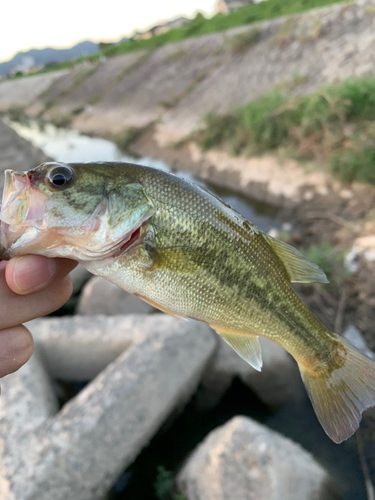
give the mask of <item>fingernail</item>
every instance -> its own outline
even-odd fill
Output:
[[[23,292],[26,292],[35,288],[39,288],[50,280],[56,273],[57,268],[55,260],[40,256],[25,256],[17,259],[13,273],[13,279],[14,283],[19,290]]]

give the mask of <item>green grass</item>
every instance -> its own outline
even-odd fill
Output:
[[[299,251],[309,259],[320,267],[326,274],[330,283],[330,288],[336,288],[340,285],[347,275],[344,265],[345,257],[348,251],[347,249],[341,249],[334,247],[331,243],[324,241],[319,244],[310,246],[306,248],[304,247],[299,248]]]
[[[375,184],[375,77],[356,79],[350,79],[342,83],[329,85],[308,96],[291,97],[288,92],[278,89],[224,116],[219,116],[212,113],[206,116],[204,129],[196,136],[204,150],[217,146],[229,148],[233,154],[257,154],[282,148],[297,158],[324,162],[328,164],[333,174],[348,182],[357,181]]]
[[[195,18],[182,28],[173,29],[163,34],[144,40],[134,40],[126,41],[120,44],[113,45],[103,50],[103,55],[112,56],[146,48],[156,48],[169,43],[174,43],[189,38],[226,30],[232,28],[245,25],[264,20],[294,14],[315,8],[331,5],[338,2],[339,0],[268,0],[258,4],[254,4],[243,7],[226,15],[218,14],[207,20],[202,14],[198,14]]]
[[[131,145],[141,136],[145,129],[140,128],[130,127],[122,133],[117,134],[112,137],[113,143],[114,141],[119,149],[126,153],[128,152]]]
[[[159,466],[157,469],[157,474],[156,479],[154,483],[154,488],[156,497],[160,500],[187,500],[184,494],[174,493],[175,486],[175,479],[174,475],[163,466]]]
[[[233,54],[237,54],[246,50],[257,43],[259,39],[259,30],[255,28],[252,28],[237,34],[228,39],[228,44],[230,49]]]

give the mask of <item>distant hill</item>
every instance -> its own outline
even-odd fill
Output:
[[[62,62],[82,56],[89,55],[98,52],[98,44],[88,41],[83,41],[70,48],[64,49],[45,48],[43,49],[33,49],[23,52],[18,52],[11,60],[1,63],[0,64],[0,75],[5,76],[9,74],[14,70],[32,66],[43,65],[49,64],[55,62]]]

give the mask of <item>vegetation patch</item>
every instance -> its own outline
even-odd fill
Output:
[[[329,242],[324,241],[317,245],[312,245],[306,248],[302,247],[299,249],[301,253],[321,268],[326,274],[330,283],[330,287],[338,288],[342,285],[343,281],[348,274],[345,270],[344,262],[347,251],[349,250],[335,247]]]
[[[176,95],[165,101],[161,101],[160,104],[162,106],[166,109],[172,109],[178,105],[183,99],[187,98],[196,87],[198,85],[208,76],[209,72],[200,72],[194,79],[180,94]]]
[[[236,54],[242,52],[246,50],[257,43],[260,37],[260,33],[259,29],[255,28],[250,29],[245,31],[237,34],[228,39],[228,43],[231,53]]]
[[[98,94],[96,95],[95,95],[89,99],[87,100],[87,104],[89,105],[93,105],[97,103],[101,98],[102,97]]]
[[[175,492],[175,479],[174,475],[163,466],[159,466],[157,470],[157,476],[154,485],[155,494],[158,500],[187,500],[184,494],[180,494]]]
[[[222,116],[211,113],[206,116],[204,129],[197,133],[196,138],[204,150],[219,146],[229,148],[232,153],[253,155],[281,148],[299,159],[316,160],[327,164],[334,175],[347,182],[357,181],[375,184],[375,78],[350,79],[342,83],[332,84],[308,96],[291,97],[289,92],[278,89],[226,115]]]
[[[71,90],[79,86],[91,75],[95,72],[97,68],[97,64],[94,64],[90,67],[81,69],[74,78],[74,80],[71,87]]]
[[[130,127],[122,133],[117,134],[112,137],[113,143],[114,141],[118,148],[124,152],[129,152],[130,146],[142,135],[145,129],[143,128]]]
[[[57,127],[62,127],[60,128],[68,127],[70,124],[72,120],[72,116],[71,116],[67,114],[57,113],[49,117],[49,121],[55,125]]]
[[[22,107],[16,106],[12,106],[7,112],[7,114],[9,118],[11,121],[20,122],[24,119],[25,115],[24,110]]]
[[[151,56],[153,54],[153,50],[147,50],[137,58],[134,62],[129,65],[128,65],[121,69],[116,78],[117,81],[121,81],[126,75],[143,65]]]
[[[295,71],[291,79],[278,84],[277,88],[282,91],[287,91],[291,92],[295,90],[297,88],[309,82],[311,76],[307,75],[302,75],[297,71]]]
[[[177,61],[182,60],[188,57],[189,53],[187,49],[185,49],[182,45],[178,45],[172,52],[167,55],[166,54],[165,60],[168,61]]]
[[[85,108],[84,106],[81,106],[76,108],[72,111],[72,115],[76,116],[84,112]]]

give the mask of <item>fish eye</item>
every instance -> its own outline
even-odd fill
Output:
[[[54,168],[49,172],[47,176],[50,187],[56,190],[64,190],[72,185],[74,178],[73,170],[66,166],[60,166],[55,168]]]

